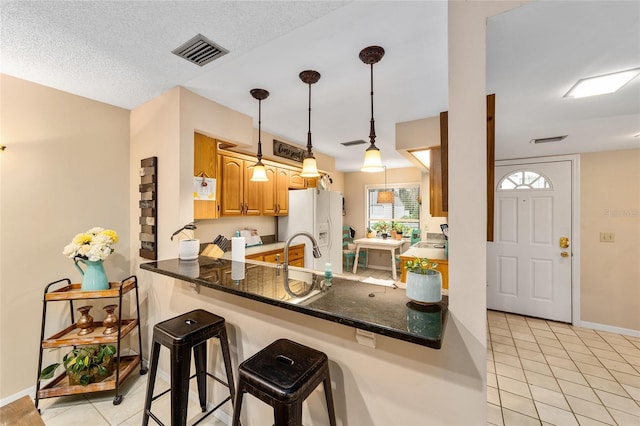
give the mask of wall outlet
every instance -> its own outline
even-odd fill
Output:
[[[615,240],[615,234],[613,233],[600,232],[600,242],[614,242]]]

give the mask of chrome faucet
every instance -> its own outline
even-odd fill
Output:
[[[289,246],[291,242],[295,237],[300,236],[304,236],[308,237],[311,241],[313,245],[313,254],[314,258],[320,258],[322,255],[317,244],[317,242],[313,235],[308,232],[302,231],[303,232],[298,232],[290,236],[287,240],[285,244],[284,251],[284,255],[283,270],[286,274],[288,271],[288,266]]]

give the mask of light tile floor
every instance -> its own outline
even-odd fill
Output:
[[[487,345],[487,387],[488,425],[506,426],[547,425],[601,425],[640,426],[640,338],[580,328],[566,324],[488,310],[487,315],[488,338]],[[147,379],[147,375],[128,378],[124,383],[122,403],[116,407],[112,403],[114,391],[46,399],[40,401],[42,416],[47,426],[90,425],[94,426],[137,425],[141,423]],[[169,394],[153,403],[153,411],[169,424]],[[366,272],[359,268],[357,276],[391,280],[391,272],[367,268]],[[188,424],[192,424],[201,414],[195,400],[190,402]],[[211,415],[200,424],[207,426],[220,426],[225,424]],[[158,378],[157,391],[169,386]],[[344,275],[353,275],[345,271]]]
[[[140,375],[134,372],[134,376],[127,378],[123,383],[122,389],[123,401],[118,405],[113,405],[114,390],[81,395],[67,396],[43,399],[39,401],[40,415],[47,426],[69,426],[73,425],[86,426],[125,426],[142,424],[142,413],[144,405],[148,375]],[[152,412],[165,424],[170,425],[170,394],[166,394],[152,403]],[[187,424],[191,425],[202,417],[196,394],[189,400]],[[205,426],[222,426],[227,424],[216,419],[213,413],[199,424]],[[169,387],[168,383],[157,376],[154,393],[158,394]],[[225,411],[230,412],[230,404],[228,401],[223,407]],[[191,391],[196,390],[195,379],[191,384]],[[154,426],[154,420],[150,419],[149,424]]]
[[[488,424],[501,426],[542,425],[640,425],[640,338],[576,327],[566,324],[488,310],[487,374]]]

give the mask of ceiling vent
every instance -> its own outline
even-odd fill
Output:
[[[216,44],[200,34],[199,34],[194,37],[171,52],[199,66],[203,66],[208,63],[228,53],[229,51]]]
[[[546,138],[534,139],[530,140],[530,143],[539,144],[539,143],[543,143],[556,142],[564,140],[568,135],[561,135],[563,136],[550,137]]]
[[[357,145],[366,144],[367,142],[363,140],[353,140],[355,141],[342,142],[341,144],[346,147],[353,146]]]

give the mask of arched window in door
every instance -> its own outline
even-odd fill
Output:
[[[534,190],[539,189],[551,189],[552,187],[550,181],[544,176],[536,172],[527,170],[518,170],[502,178],[497,187],[500,190],[519,190],[523,189],[526,190],[530,189]]]

